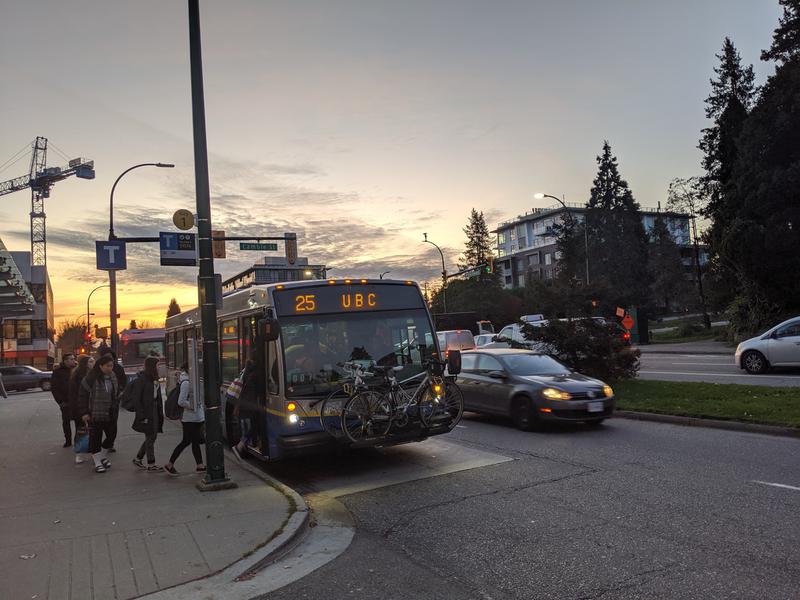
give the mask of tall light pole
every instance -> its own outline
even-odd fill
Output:
[[[110,284],[104,284],[93,289],[89,294],[87,298],[86,317],[86,331],[88,335],[90,328],[90,300],[95,291],[106,287],[110,287]]]
[[[111,349],[118,354],[117,302],[116,285],[116,270],[109,270],[110,304]],[[114,232],[113,207],[114,192],[117,185],[124,175],[135,169],[148,166],[163,168],[173,168],[175,164],[157,162],[159,163],[143,163],[132,166],[121,173],[112,186],[110,194],[109,208],[109,241],[117,239]]]
[[[383,279],[384,275],[391,273],[391,271],[386,271],[379,274],[379,279]]]
[[[217,297],[212,246],[210,192],[204,99],[199,6],[199,0],[188,0],[190,66],[196,203],[199,244],[199,271],[198,280],[203,352],[203,387],[206,417],[207,472],[202,481],[196,485],[202,491],[213,491],[237,486],[225,474],[220,411],[220,375],[219,350],[216,313]]]
[[[431,241],[427,239],[427,233],[423,233],[424,237],[423,243],[428,243],[436,247],[440,254],[442,263],[442,294],[443,310],[446,314],[447,310],[446,297],[447,273],[443,253],[441,249],[438,245]]]
[[[589,275],[589,258],[588,235],[588,223],[585,217],[584,224],[585,256],[585,273],[586,285],[588,286],[590,282]],[[533,198],[540,199],[549,198],[557,201],[565,210],[573,225],[576,223],[574,216],[569,210],[564,201],[555,196],[543,193],[536,193]]]

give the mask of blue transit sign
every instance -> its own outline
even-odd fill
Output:
[[[192,233],[176,232],[159,232],[160,252],[160,264],[163,266],[197,266],[197,257],[196,234]]]
[[[96,262],[98,270],[126,270],[126,245],[124,241],[116,240],[110,240],[108,241],[96,241]]]

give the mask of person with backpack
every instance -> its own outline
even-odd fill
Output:
[[[164,468],[156,464],[154,445],[158,434],[163,432],[163,426],[164,416],[161,389],[157,366],[159,357],[149,356],[144,360],[144,370],[139,372],[135,380],[129,384],[132,388],[127,396],[131,397],[135,416],[132,428],[136,431],[144,434],[145,438],[136,456],[132,461],[138,468],[152,472],[162,472]],[[143,462],[146,453],[147,459],[147,467]]]
[[[200,446],[203,435],[203,430],[205,418],[203,404],[199,400],[193,390],[188,370],[188,363],[184,363],[181,367],[177,387],[169,394],[172,395],[177,389],[177,405],[183,409],[180,416],[183,432],[183,437],[173,451],[168,462],[164,466],[164,471],[173,476],[178,476],[178,471],[174,468],[174,463],[185,448],[190,445],[196,464],[196,472],[201,473],[206,471]],[[166,404],[171,405],[169,397]]]
[[[100,358],[82,381],[79,392],[79,413],[83,422],[89,426],[89,451],[94,461],[96,473],[105,473],[111,466],[106,450],[100,446],[104,432],[107,437],[110,432],[114,407],[119,393],[119,384],[113,372],[113,359],[108,355]]]
[[[69,400],[69,411],[76,424],[76,438],[78,438],[78,427],[87,428],[82,419],[79,396],[82,382],[94,365],[96,359],[85,354],[78,359],[77,366],[72,372],[70,377],[68,394]],[[76,452],[75,457],[75,463],[78,464],[85,462],[85,458],[81,456],[81,453]]]

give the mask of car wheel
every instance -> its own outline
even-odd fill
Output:
[[[765,357],[759,351],[747,351],[742,358],[742,364],[747,372],[754,374],[760,374],[766,372],[768,368],[768,363]]]
[[[530,399],[523,397],[517,397],[512,404],[512,418],[517,428],[524,431],[530,431],[534,428],[536,420],[532,409],[532,405]]]
[[[49,380],[45,380],[40,383],[40,385],[41,389],[46,392],[51,390],[51,383]]]

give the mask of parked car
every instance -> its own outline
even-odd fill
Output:
[[[529,340],[523,337],[520,323],[515,323],[504,327],[494,338],[492,342],[483,346],[486,348],[502,348],[521,347],[533,350],[544,351],[543,345]],[[545,320],[539,320],[537,321],[527,321],[527,324],[536,327],[542,327],[549,322]]]
[[[737,346],[735,354],[735,365],[753,374],[761,374],[773,367],[800,367],[800,316],[785,321],[775,326],[758,336],[744,341]]]
[[[472,333],[468,330],[453,330],[449,331],[436,331],[440,350],[444,354],[443,359],[446,360],[450,350],[461,350],[461,351],[474,349],[476,346]]]
[[[475,335],[474,337],[475,347],[481,347],[493,342],[496,336],[495,334],[491,333],[489,334],[485,334]]]
[[[469,411],[510,417],[520,429],[529,430],[546,421],[579,421],[597,425],[613,414],[615,403],[613,388],[603,382],[575,372],[549,356],[522,349],[484,349],[462,352],[462,368],[457,380],[464,397],[464,409]]]
[[[2,366],[0,370],[3,379],[3,383],[7,391],[15,390],[20,391],[38,387],[45,391],[49,391],[51,387],[51,371],[42,371],[31,366]]]

